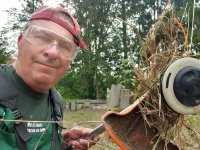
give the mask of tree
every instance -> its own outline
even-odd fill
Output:
[[[19,1],[21,4],[21,8],[11,8],[5,12],[9,13],[8,14],[8,20],[5,27],[2,29],[1,34],[1,39],[4,39],[2,40],[1,41],[1,48],[4,52],[7,55],[11,54],[11,52],[13,53],[12,57],[14,57],[17,48],[16,44],[17,38],[19,34],[23,29],[25,24],[30,16],[37,7],[42,4],[42,1],[40,0],[35,0],[31,1],[27,0],[19,0]],[[9,51],[10,53],[7,52]]]
[[[74,66],[72,66],[71,71],[76,75],[80,77],[79,84],[79,89],[84,90],[84,93],[81,98],[88,98],[92,99],[101,98],[103,97],[99,94],[101,92],[105,99],[105,90],[101,90],[101,87],[105,88],[104,84],[100,84],[105,78],[105,76],[110,76],[111,67],[107,65],[109,60],[113,58],[109,57],[110,53],[107,49],[109,50],[108,46],[110,42],[108,41],[109,37],[109,28],[111,25],[111,20],[109,20],[109,12],[112,1],[94,1],[88,0],[83,2],[79,0],[76,0],[74,4],[75,11],[80,25],[84,31],[83,33],[83,37],[88,45],[88,52],[80,52],[75,62]],[[83,93],[82,90],[78,93]]]
[[[104,99],[106,96],[106,89],[111,87],[112,84],[122,84],[127,88],[134,88],[134,83],[128,84],[126,83],[135,81],[131,79],[133,75],[132,68],[134,64],[142,64],[143,62],[140,53],[141,46],[136,33],[140,33],[141,40],[145,37],[151,26],[156,20],[166,4],[167,0],[137,0],[133,1],[129,0],[82,0],[63,0],[62,5],[73,11],[83,31],[83,38],[88,45],[88,51],[81,51],[68,72],[63,79],[57,86],[59,90],[65,98],[76,98],[99,99]],[[15,33],[23,28],[23,26],[31,14],[38,6],[42,5],[44,1],[38,0],[28,1],[30,0],[21,0],[22,10],[13,9],[9,10],[10,15],[14,17],[9,20],[9,25],[4,29],[4,34],[8,34],[11,30]],[[191,10],[193,2],[186,0],[181,1],[177,0],[174,0],[175,6],[175,16],[181,20],[183,12],[184,12],[185,4],[188,3],[186,14],[192,14]],[[195,53],[199,52],[199,27],[200,25],[199,16],[195,15],[195,22],[194,26],[195,30],[193,38],[193,50]],[[183,17],[183,25],[187,28],[187,21],[186,17]],[[7,46],[6,40],[2,41],[1,49]],[[195,14],[200,13],[199,6],[195,10]],[[191,18],[189,21],[189,30],[191,30]]]
[[[200,9],[199,0],[196,0],[195,8],[194,13],[194,24],[192,23],[193,13],[193,8],[194,4],[192,3],[195,1],[191,0],[193,1],[184,0],[180,1],[178,0],[174,0],[175,8],[175,12],[176,17],[180,20],[184,27],[187,32],[189,44],[191,43],[191,34],[193,29],[192,45],[188,45],[191,46],[191,54],[198,54],[200,51],[200,42],[199,44],[200,38],[199,36],[200,32],[200,15],[199,17]]]
[[[75,75],[66,75],[67,80],[72,80],[76,79],[79,83],[78,89],[83,90],[85,92],[80,91],[77,93],[83,93],[82,98],[88,98],[92,99],[97,98],[105,98],[106,94],[106,89],[111,87],[111,84],[116,84],[123,83],[124,78],[118,78],[124,74],[124,71],[122,67],[125,59],[129,60],[133,58],[137,60],[139,53],[139,44],[131,27],[116,18],[120,18],[125,21],[131,21],[132,25],[138,26],[140,31],[141,35],[145,35],[149,26],[153,23],[151,13],[149,10],[153,9],[155,1],[143,1],[117,0],[96,1],[90,0],[77,0],[73,2],[72,0],[75,11],[76,18],[78,18],[79,23],[83,30],[83,37],[88,45],[88,52],[81,52],[76,60],[77,63],[75,63],[69,72]],[[75,87],[77,87],[75,82],[73,82]],[[132,70],[131,66],[129,65],[129,69]],[[156,8],[160,8],[159,4]],[[77,90],[73,90],[72,92]]]
[[[9,60],[10,62],[11,56],[11,52],[8,52],[6,48],[7,44],[7,39],[4,35],[5,30],[2,30],[0,33],[0,64],[4,64],[8,62]]]

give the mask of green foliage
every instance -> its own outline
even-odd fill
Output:
[[[11,58],[11,52],[6,51],[7,49],[6,50],[7,43],[6,42],[7,38],[5,37],[4,36],[4,31],[1,31],[0,34],[0,63],[3,64],[8,62]]]
[[[10,53],[7,52],[0,48],[0,64],[4,64],[8,62],[10,59]]]
[[[33,1],[25,0],[17,0],[21,3],[21,7],[20,9],[16,8],[10,8],[10,9],[5,12],[7,12],[9,17],[8,18],[6,26],[1,29],[1,38],[0,49],[4,49],[3,50],[5,54],[10,56],[11,53],[15,55],[14,50],[16,53],[17,46],[16,45],[17,38],[19,34],[23,29],[28,19],[33,12],[38,6],[42,5],[42,1],[40,0],[31,0]],[[6,52],[9,51],[10,53]]]
[[[127,59],[125,59],[125,61],[124,59],[118,69],[119,71],[117,78],[118,78],[120,84],[122,85],[126,88],[132,90],[134,89],[135,81],[135,79],[133,69],[134,64],[129,62],[131,62],[131,61]]]
[[[134,37],[133,39],[134,34],[132,29],[125,24],[116,19],[118,17],[124,20],[134,19],[139,22],[142,30],[146,30],[152,22],[151,16],[144,10],[141,15],[141,9],[146,10],[150,8],[146,6],[146,3],[141,3],[141,1],[127,1],[123,0],[119,1],[113,0],[99,1],[83,0],[85,1],[77,0],[74,2],[75,14],[77,17],[81,27],[83,28],[83,37],[87,44],[88,42],[89,51],[86,53],[84,52],[80,54],[76,61],[77,62],[74,68],[80,75],[79,83],[84,83],[79,86],[80,89],[85,90],[83,95],[90,99],[99,98],[105,98],[106,94],[106,89],[111,87],[112,84],[119,84],[119,82],[125,86],[129,88],[133,88],[134,79],[132,79],[131,66],[129,66],[130,71],[127,69],[123,70],[124,65],[123,60],[129,58],[130,61],[130,55],[138,54],[138,46],[132,46],[138,44]],[[86,88],[81,88],[82,85]],[[140,20],[144,21],[140,23]],[[138,10],[138,5],[140,7]],[[143,23],[145,20],[145,24]]]
[[[134,84],[135,80],[132,68],[135,65],[130,63],[130,60],[136,64],[140,61],[140,54],[139,44],[132,29],[127,24],[123,23],[116,18],[118,17],[126,21],[133,20],[132,24],[139,27],[138,29],[142,37],[144,37],[148,31],[149,28],[153,22],[159,15],[162,11],[166,2],[165,0],[159,1],[152,0],[142,1],[128,1],[122,0],[118,1],[114,0],[101,1],[81,0],[74,1],[75,14],[83,30],[83,37],[87,44],[88,42],[88,52],[81,52],[79,56],[75,61],[77,62],[72,69],[77,71],[72,71],[73,75],[73,79],[68,77],[68,80],[74,80],[73,84],[74,83],[78,82],[78,86],[72,85],[80,90],[72,90],[71,93],[75,92],[77,96],[80,94],[79,97],[92,99],[99,98],[105,98],[106,94],[106,89],[111,87],[112,84],[121,84],[127,88],[134,89]],[[69,90],[74,88],[68,84]]]
[[[74,73],[69,71],[60,82],[57,86],[58,91],[60,92],[64,99],[71,99],[84,98],[81,96],[85,95],[84,90],[80,88],[81,84],[79,81],[79,79],[77,75],[77,74]]]
[[[62,5],[67,8],[72,9],[83,31],[83,39],[88,45],[88,52],[80,51],[79,55],[68,72],[57,86],[57,88],[65,98],[70,99],[84,98],[91,99],[106,99],[106,89],[111,87],[112,84],[121,84],[127,88],[134,89],[134,84],[135,80],[132,68],[133,68],[135,64],[140,64],[142,61],[140,57],[140,44],[132,27],[135,26],[143,39],[144,38],[149,29],[162,11],[167,1],[168,0],[144,0],[146,1],[137,0],[133,1],[129,0],[63,0]],[[31,1],[27,0],[20,0],[22,7],[22,11],[15,8],[8,10],[10,17],[7,26],[3,30],[4,40],[1,35],[0,52],[0,58],[4,63],[7,58],[7,54],[5,52],[8,46],[12,48],[11,43],[7,43],[7,38],[9,37],[10,31],[17,33],[23,26],[33,11],[38,7],[42,5],[45,1],[39,0],[35,0]],[[185,22],[184,27],[187,28],[187,17],[182,17],[187,3],[188,5],[186,11],[191,18],[193,1],[183,0],[174,0],[176,17],[180,19],[183,18],[183,22]],[[195,10],[195,27],[193,39],[193,52],[195,55],[199,53],[200,49],[199,39],[200,27],[200,22],[199,17],[200,9],[198,6]],[[120,18],[130,23],[132,26],[118,19]],[[190,18],[189,30],[191,30],[191,19]],[[2,57],[1,55],[6,56],[6,58]]]
[[[188,38],[189,45],[191,42],[192,27],[193,9],[193,1],[184,0],[180,1],[178,0],[174,0],[175,5],[176,9],[176,14],[177,18],[182,21],[184,26],[185,30],[187,30]],[[200,42],[200,35],[199,37],[200,31],[200,18],[199,13],[200,15],[200,10],[199,3],[197,6],[197,3],[195,6],[194,13],[194,17],[193,32],[192,43],[191,54],[196,54],[200,53],[200,45],[199,40]],[[200,2],[199,0],[196,0],[196,3]]]

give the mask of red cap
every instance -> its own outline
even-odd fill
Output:
[[[41,19],[48,20],[52,21],[62,26],[66,29],[72,34],[73,34],[75,38],[75,42],[78,47],[81,45],[84,49],[87,49],[87,45],[86,45],[81,37],[81,33],[79,25],[76,19],[66,10],[63,7],[59,6],[55,7],[46,6],[42,6],[33,13],[29,20],[29,21],[37,19]],[[72,20],[74,27],[74,29],[70,23],[64,20],[63,20],[55,15],[53,14],[56,12],[60,12],[65,14]]]

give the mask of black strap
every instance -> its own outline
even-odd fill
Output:
[[[26,143],[21,137],[19,133],[23,131],[19,131],[19,129],[16,129],[16,124],[15,126],[15,131],[14,129],[15,133],[15,134],[17,142],[19,149],[20,150],[28,150],[27,147]]]
[[[0,71],[0,105],[4,107],[9,108],[13,113],[15,117],[15,120],[22,119],[22,115],[21,111],[17,110],[16,104],[17,100],[16,100],[18,95],[17,91],[14,87],[7,74],[1,68]],[[19,148],[21,150],[27,150],[26,142],[30,139],[31,139],[31,135],[30,134],[22,123],[15,123],[14,127],[14,131],[16,136],[17,144],[18,142]]]
[[[19,124],[15,124],[15,126],[14,127],[18,134],[20,138],[21,140],[22,138],[22,141],[26,142],[31,139],[31,135],[27,130],[25,126],[21,123]]]
[[[55,89],[51,89],[50,92],[50,98],[53,105],[54,115],[54,120],[57,121],[61,121],[62,119],[62,114],[61,105],[60,98],[56,90]],[[62,125],[58,123],[55,123],[54,125],[53,134],[52,143],[51,150],[56,150],[56,147],[58,139],[58,126],[61,127],[62,127]]]
[[[62,120],[63,113],[62,112],[61,106],[60,97],[55,89],[51,88],[53,89],[50,89],[50,97],[53,104],[54,111],[55,115],[55,119],[58,121]]]
[[[14,87],[7,74],[0,68],[0,105],[1,105],[8,108],[12,110],[13,114],[14,114],[16,119],[22,119],[22,115],[18,109],[17,111],[16,104],[17,95],[18,95],[17,91]],[[31,135],[30,134],[22,123],[20,123],[14,125],[14,130],[16,134],[16,139],[18,143],[19,147],[20,150],[27,150],[26,142],[30,139],[31,139]],[[61,107],[60,98],[56,90],[52,89],[51,88],[50,93],[51,101],[53,105],[54,115],[54,120],[57,121],[61,121],[63,115],[62,112]],[[51,150],[56,150],[56,147],[58,139],[58,126],[61,127],[63,125],[55,123],[54,126],[53,133]]]
[[[9,78],[6,72],[4,72],[1,68],[0,70],[0,100],[8,100],[16,98],[18,94],[16,89],[14,88],[12,83]]]
[[[18,124],[15,124],[14,128],[15,134],[19,149],[22,150],[27,150],[27,147],[26,142],[31,139],[31,135],[30,134],[22,123]]]
[[[54,124],[53,134],[52,141],[51,150],[56,150],[56,147],[58,139],[58,125],[56,124]]]
[[[23,123],[17,123],[17,121],[14,125],[14,130],[16,137],[17,142],[20,150],[27,150],[26,142],[31,139],[31,135],[27,130]],[[21,111],[17,110],[16,107],[15,105],[14,107],[14,102],[17,100],[11,100],[7,101],[0,101],[0,105],[1,105],[7,108],[11,109],[11,111],[12,111],[15,118],[15,120],[20,120],[22,119],[22,115]]]

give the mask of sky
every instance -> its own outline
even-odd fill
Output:
[[[0,32],[4,26],[5,28],[6,26],[8,15],[5,11],[6,10],[7,10],[14,7],[18,9],[20,9],[21,5],[22,4],[18,1],[20,0],[4,0],[0,5]],[[59,2],[63,0],[44,0],[44,2],[43,0],[44,4],[50,5],[54,5],[58,3],[61,3]],[[10,35],[11,33],[10,37],[13,37],[8,39],[10,43],[17,43],[15,42],[17,38],[17,36],[16,38],[13,34],[12,36],[13,33],[11,31]],[[15,50],[17,46],[15,45],[17,44],[13,45],[12,45],[8,47],[8,51]]]
[[[6,12],[4,11],[7,10],[10,8],[15,7],[19,8],[21,6],[19,0],[4,0],[4,1],[0,6],[0,28],[2,28],[5,24],[7,22],[7,18],[8,16]],[[61,2],[63,0],[44,0],[44,4],[53,5]]]
[[[6,14],[5,10],[9,10],[7,9],[14,7],[19,7],[20,5],[18,1],[19,0],[5,0],[0,6],[0,28],[4,26],[7,21],[7,16],[8,18],[7,12]]]

